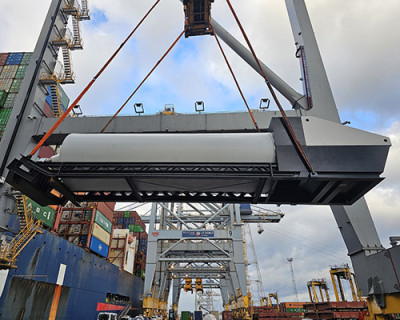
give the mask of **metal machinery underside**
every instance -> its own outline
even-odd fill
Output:
[[[200,241],[183,236],[183,229],[155,229],[158,207],[172,215],[176,211],[171,204],[154,204],[152,215],[150,245],[160,251],[158,256],[149,258],[155,270],[157,265],[167,269],[168,263],[179,260],[179,249],[184,246],[190,252],[207,248],[220,259],[218,267],[209,256],[211,268],[226,268],[233,277],[226,284],[225,303],[229,299],[228,295],[232,293],[236,299],[243,294],[242,260],[232,260],[232,252],[238,252],[240,218],[235,203],[246,202],[262,203],[321,204],[330,205],[347,247],[363,294],[368,295],[370,304],[378,318],[389,313],[399,313],[400,284],[396,278],[400,271],[400,250],[395,241],[392,248],[385,250],[380,241],[363,195],[380,181],[390,143],[387,138],[342,126],[305,5],[303,0],[286,0],[304,83],[304,95],[295,91],[263,63],[262,67],[270,83],[292,104],[293,109],[286,112],[298,138],[316,172],[308,171],[288,136],[279,113],[275,111],[256,112],[255,117],[262,131],[273,133],[277,161],[268,163],[132,163],[84,162],[80,163],[40,162],[20,156],[30,152],[38,140],[52,127],[57,119],[45,119],[42,109],[47,93],[40,80],[43,73],[53,72],[58,54],[53,40],[66,25],[66,16],[62,9],[63,0],[53,0],[0,146],[0,195],[0,224],[4,226],[8,220],[10,188],[4,178],[42,204],[63,203],[68,200],[121,201],[202,202],[214,210],[222,209],[228,219],[223,228],[214,230],[213,237],[206,237]],[[251,121],[246,113],[223,114],[163,115],[132,117],[118,117],[108,128],[108,133],[183,133],[198,134],[226,132],[242,133],[254,131]],[[70,133],[98,133],[99,127],[107,123],[108,117],[67,118],[46,143],[50,145],[61,145]],[[212,25],[217,35],[254,69],[261,73],[250,52],[213,19]],[[224,179],[236,182],[245,181],[248,188],[230,190],[225,182],[217,192],[196,188],[196,183],[187,185],[184,190],[177,190],[175,184],[194,180],[218,183]],[[81,190],[71,186],[83,180],[92,181],[95,186],[99,179],[117,179],[113,189],[104,190],[92,189]],[[165,296],[169,281],[175,284],[175,297],[180,281],[157,277],[157,269],[151,281],[164,281],[162,289],[159,282],[155,288],[159,298]],[[147,188],[151,179],[168,180],[169,189]],[[50,194],[54,188],[62,194],[62,198],[56,198]],[[322,135],[327,126],[333,130],[330,135]],[[163,247],[163,237],[167,240],[169,251]],[[193,232],[209,232],[203,227]],[[187,263],[197,263],[195,255]],[[151,286],[149,279],[146,284],[147,291]],[[192,267],[203,268],[201,263]],[[221,202],[230,204],[219,207]],[[160,220],[160,225],[166,226],[165,222]],[[176,223],[185,224],[177,218]],[[173,240],[177,244],[172,248]]]

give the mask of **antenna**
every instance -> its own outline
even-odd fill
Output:
[[[293,291],[295,296],[296,302],[299,302],[297,290],[293,268],[292,261],[293,263],[293,258],[287,258],[287,262],[288,261],[290,265],[292,281]]]

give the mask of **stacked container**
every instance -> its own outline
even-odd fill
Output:
[[[5,130],[9,119],[11,115],[11,112],[16,100],[17,95],[20,90],[32,53],[25,53],[20,52],[16,53],[0,53],[0,142]]]
[[[71,205],[71,206],[60,208],[54,226],[55,231],[62,236],[75,244],[88,248],[92,251],[104,257],[108,257],[109,249],[113,227],[112,222],[114,203],[109,204],[105,203],[83,203],[82,207],[78,208]]]
[[[116,229],[128,230],[130,235],[136,239],[136,244],[137,248],[135,252],[134,267],[134,272],[136,276],[143,278],[145,277],[146,262],[147,246],[148,235],[146,231],[146,227],[144,223],[139,215],[136,211],[115,211],[113,221]]]
[[[35,220],[41,220],[44,226],[48,228],[52,228],[54,224],[55,219],[57,210],[55,209],[58,207],[43,207],[34,201],[28,198],[27,199],[27,207],[31,209],[32,215]]]
[[[109,257],[110,262],[116,265],[126,271],[132,274],[134,273],[134,263],[136,247],[136,239],[130,235],[128,229],[114,229],[113,231]]]

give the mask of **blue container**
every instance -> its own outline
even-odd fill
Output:
[[[91,238],[90,245],[89,249],[95,252],[104,257],[107,257],[108,255],[109,248],[108,245],[107,245],[95,237],[93,235]]]
[[[125,218],[117,218],[117,225],[123,225],[124,219]]]
[[[135,223],[135,217],[130,217],[129,220],[129,224],[134,225]]]
[[[202,312],[203,311],[194,311],[194,320],[201,320],[203,319]]]
[[[10,53],[6,61],[5,65],[18,65],[20,64],[24,54],[22,53]]]
[[[50,86],[49,87],[48,85],[47,90],[49,93],[46,97],[46,102],[52,107],[51,91]]]
[[[240,213],[245,215],[249,215],[252,214],[252,210],[250,204],[240,204]]]

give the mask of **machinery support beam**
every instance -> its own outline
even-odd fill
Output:
[[[300,108],[305,109],[307,108],[307,104],[305,96],[297,92],[291,87],[275,73],[270,69],[262,62],[260,61],[261,66],[272,86],[276,88],[292,105],[296,109]],[[251,52],[245,47],[241,43],[219,24],[216,20],[212,19],[212,25],[218,37],[219,37],[235,52],[245,61],[258,73],[261,75],[261,72],[256,61],[253,56]]]

